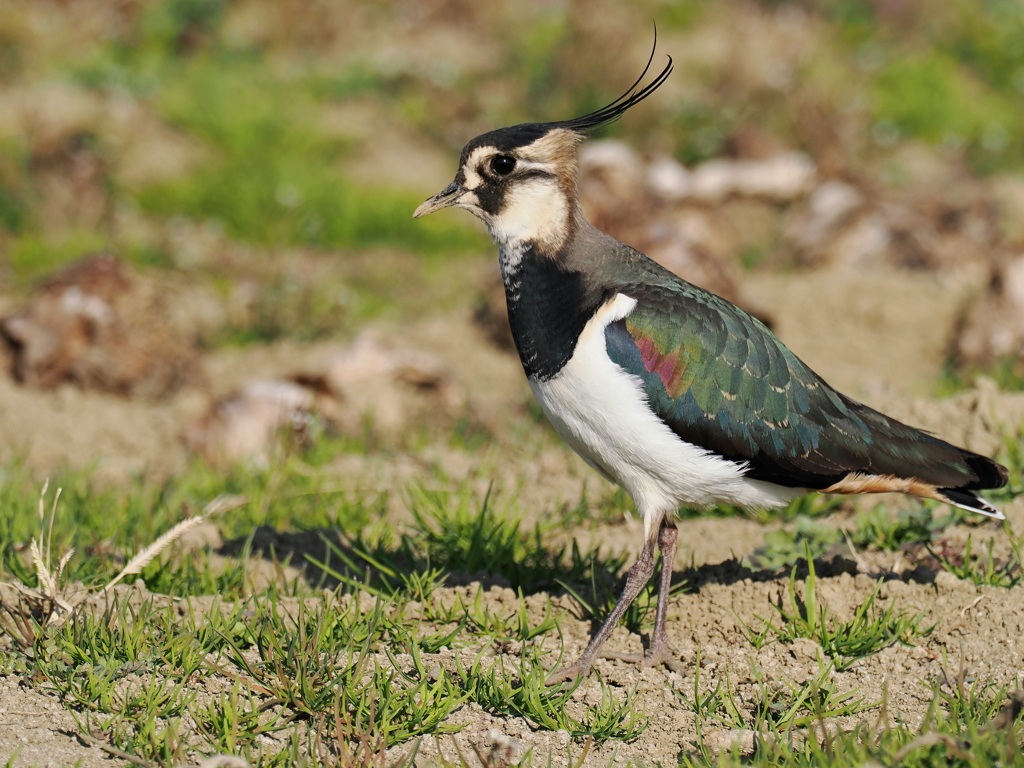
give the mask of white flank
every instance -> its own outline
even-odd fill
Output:
[[[781,506],[807,491],[744,478],[744,466],[719,457],[678,437],[649,408],[641,380],[614,363],[607,354],[604,330],[609,324],[627,316],[636,307],[636,300],[621,293],[601,308],[585,327],[570,361],[554,378],[543,382],[531,377],[530,386],[556,430],[585,461],[607,478],[623,487],[631,495],[644,519],[646,537],[654,535],[664,515],[674,513],[680,505],[724,503],[757,508]]]

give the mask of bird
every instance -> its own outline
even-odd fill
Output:
[[[681,506],[704,508],[717,504],[774,509],[808,493],[849,494],[896,492],[937,501],[1002,520],[1004,515],[976,492],[1006,486],[1008,470],[994,461],[895,420],[838,392],[807,366],[761,322],[727,300],[686,281],[590,224],[580,207],[577,185],[577,149],[584,139],[613,122],[657,90],[673,72],[672,58],[647,85],[641,86],[654,60],[656,42],[642,74],[620,97],[600,109],[570,120],[519,124],[483,133],[464,145],[454,181],[415,209],[414,219],[451,207],[464,209],[483,221],[497,245],[511,331],[529,386],[555,430],[588,465],[629,494],[643,520],[644,545],[636,562],[628,569],[618,601],[577,661],[551,673],[545,681],[551,685],[589,674],[597,658],[628,658],[644,666],[683,667],[667,636],[666,619],[678,531],[674,519]],[[625,612],[654,574],[656,547],[662,557],[655,622],[643,656],[602,653],[602,647]]]

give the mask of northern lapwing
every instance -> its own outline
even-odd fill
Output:
[[[511,330],[529,384],[553,426],[586,463],[630,494],[643,518],[645,541],[640,557],[628,571],[621,598],[578,660],[548,677],[551,683],[587,674],[616,623],[653,574],[655,547],[661,548],[662,564],[655,627],[642,664],[681,667],[666,638],[666,613],[677,534],[673,516],[681,505],[728,504],[751,508],[779,507],[808,492],[848,494],[900,491],[1001,519],[1003,515],[975,492],[1005,486],[1009,473],[998,463],[892,419],[836,391],[784,346],[766,326],[729,302],[686,281],[591,225],[580,208],[577,187],[577,147],[590,132],[614,121],[661,86],[672,72],[672,59],[648,85],[640,87],[653,61],[653,52],[642,75],[622,96],[600,110],[567,121],[521,124],[484,133],[465,145],[454,181],[415,210],[415,218],[449,207],[464,208],[482,220],[497,243]]]

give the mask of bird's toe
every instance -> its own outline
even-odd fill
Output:
[[[560,668],[550,673],[544,682],[546,686],[556,685],[565,682],[572,682],[589,674],[592,666],[588,663],[582,663],[578,662],[569,666]]]
[[[686,668],[680,660],[677,652],[666,644],[660,647],[652,647],[647,652],[640,663],[643,668],[658,666],[664,666],[670,670],[681,674]]]
[[[675,672],[682,673],[685,667],[679,658],[679,654],[668,644],[651,646],[644,654],[629,653],[610,651],[601,653],[600,658],[620,661],[635,664],[642,668],[646,668],[658,666],[664,666]]]

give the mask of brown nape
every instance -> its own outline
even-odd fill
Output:
[[[566,129],[554,129],[524,148],[523,154],[526,159],[554,165],[557,170],[558,185],[568,199],[574,200],[578,198],[577,183],[577,149],[584,137],[577,133]]]
[[[890,475],[875,475],[857,472],[853,472],[831,486],[820,491],[822,493],[853,494],[895,492],[903,493],[920,497],[947,501],[939,494],[936,486],[913,478],[902,478]]]

